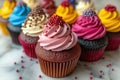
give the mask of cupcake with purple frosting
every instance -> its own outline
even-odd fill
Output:
[[[92,62],[90,61],[96,61],[100,59],[104,53],[106,46],[108,42],[107,43],[107,39],[105,35],[106,35],[106,30],[104,26],[101,22],[99,18],[95,12],[96,11],[94,11],[91,9],[87,9],[86,12],[85,10],[81,16],[80,15],[76,23],[73,25],[72,30],[72,31],[76,33],[78,37],[78,41],[82,48],[82,53],[80,59],[80,60]]]

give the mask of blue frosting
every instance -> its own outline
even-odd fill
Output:
[[[10,15],[9,19],[9,23],[17,27],[21,27],[23,22],[24,22],[28,14],[31,10],[30,8],[25,5],[21,5],[23,6],[16,6],[13,11],[14,12]]]

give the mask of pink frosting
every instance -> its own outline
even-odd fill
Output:
[[[61,51],[70,49],[76,45],[77,41],[77,35],[75,33],[71,32],[70,27],[69,25],[64,22],[63,21],[61,17],[57,16],[52,16],[51,19],[50,18],[48,22],[50,23],[46,24],[46,25],[43,31],[43,34],[39,36],[40,47],[41,45],[44,49],[54,51]]]
[[[96,16],[87,16],[81,15],[83,16],[80,16],[75,24],[73,25],[72,30],[72,31],[76,33],[78,37],[86,40],[93,40],[102,38],[106,33],[106,29],[105,28],[98,17]]]

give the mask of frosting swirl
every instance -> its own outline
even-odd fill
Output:
[[[23,0],[27,5],[27,6],[31,8],[31,9],[37,6],[39,2],[38,0]]]
[[[40,7],[41,6],[38,6],[34,8],[29,14],[27,18],[22,27],[23,33],[29,36],[34,36],[32,37],[38,36],[39,36],[39,35],[43,30],[44,25],[46,24],[47,20],[48,17],[46,15]]]
[[[0,9],[0,17],[5,18],[3,19],[8,19],[10,15],[13,11],[13,10],[16,5],[16,1],[14,0],[11,1],[7,0],[3,3],[3,5]]]
[[[95,12],[93,10],[89,9],[85,11],[83,15],[79,16],[79,17],[76,23],[73,25],[72,30],[72,31],[76,33],[78,37],[83,39],[86,40],[93,40],[102,38],[106,33],[106,29],[105,28],[98,17],[96,13],[95,15]]]
[[[79,15],[83,15],[81,14],[86,10],[90,8],[96,11],[97,12],[92,2],[90,1],[92,0],[81,0],[83,1],[79,1],[78,5],[76,5],[76,10]]]
[[[64,21],[69,24],[72,24],[76,22],[74,21],[76,21],[78,16],[77,12],[76,12],[71,4],[67,1],[63,1],[60,6],[59,5],[56,11],[56,15],[57,15],[61,16]]]
[[[55,15],[51,17],[48,22],[44,29],[43,34],[39,36],[39,41],[37,42],[40,42],[40,47],[41,45],[44,49],[54,51],[61,51],[70,49],[76,45],[77,41],[77,37],[75,33],[71,32],[70,27],[70,26],[63,21],[62,18],[56,15]]]
[[[107,31],[110,32],[120,32],[120,15],[115,6],[111,5],[107,5],[104,9],[100,10],[99,15],[100,18],[102,22],[105,26]]]
[[[42,2],[40,4],[41,7],[44,11],[46,13],[50,16],[51,16],[55,13],[56,9],[56,8],[55,4],[53,0],[42,0]]]
[[[21,27],[23,22],[24,22],[28,14],[31,10],[30,8],[26,6],[23,2],[19,2],[17,6],[14,8],[13,13],[10,15],[9,19],[9,23],[15,26],[16,27]]]

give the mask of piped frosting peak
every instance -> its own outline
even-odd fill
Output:
[[[116,11],[116,7],[114,5],[108,4],[108,6],[107,4],[105,8],[106,10],[111,12]]]
[[[92,9],[88,9],[84,11],[83,14],[84,16],[88,16],[92,17],[97,15],[95,11]]]
[[[65,22],[61,19],[63,18],[57,15],[56,15],[54,16],[53,16],[49,19],[48,24],[52,26],[56,25],[55,26],[61,25],[59,26],[63,26],[63,25]]]
[[[70,3],[66,0],[62,2],[61,5],[65,7],[71,6],[70,5]]]

